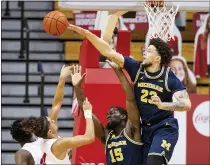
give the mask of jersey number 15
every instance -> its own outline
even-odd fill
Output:
[[[112,150],[110,150],[111,162],[113,163],[117,161],[118,161],[118,162],[123,160],[124,158],[123,159],[122,149],[120,148],[116,148]]]

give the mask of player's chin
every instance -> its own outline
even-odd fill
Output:
[[[107,127],[107,129],[114,129],[116,126],[116,124],[112,122],[108,122]]]

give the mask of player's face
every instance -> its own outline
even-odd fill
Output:
[[[109,129],[113,129],[117,127],[121,122],[122,119],[121,116],[120,112],[116,109],[112,108],[114,109],[110,109],[107,114],[107,128]]]
[[[49,124],[49,132],[50,134],[57,135],[57,131],[58,129],[57,125],[55,121],[50,119],[51,118],[47,117]]]
[[[170,66],[172,70],[177,77],[182,83],[185,77],[185,72],[184,67],[181,61],[177,60],[173,60],[170,62]]]
[[[154,63],[159,62],[160,62],[160,56],[159,56],[157,51],[155,47],[152,45],[150,45],[144,53],[143,56],[143,63],[142,63],[145,67],[152,66]]]

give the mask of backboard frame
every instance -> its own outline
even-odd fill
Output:
[[[130,0],[132,1],[124,0],[76,0],[78,1],[72,0],[58,0],[58,4],[59,8],[66,9],[74,10],[93,11],[117,11],[115,10],[124,11],[144,11],[143,3],[147,2],[145,1],[147,0],[139,0],[141,1],[135,0]],[[210,2],[209,0],[205,0],[199,1],[199,6],[197,0],[165,0],[166,7],[167,6],[174,6],[179,5],[179,11],[180,11],[209,12],[210,10]]]

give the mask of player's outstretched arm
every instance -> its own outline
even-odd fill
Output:
[[[178,91],[173,94],[173,102],[161,102],[160,98],[157,96],[152,96],[153,103],[157,105],[159,109],[163,110],[174,111],[187,111],[191,109],[191,102],[189,98],[189,96],[186,90],[180,90],[182,91]]]
[[[74,66],[69,66],[65,67],[65,65],[64,65],[61,70],[60,75],[59,81],[56,89],[54,97],[53,102],[52,108],[48,116],[50,118],[55,121],[57,121],[58,116],[61,108],[64,96],[64,92],[65,82],[66,78],[71,74],[71,70],[73,67]]]
[[[20,149],[20,150],[16,152],[15,157],[15,161],[16,165],[29,165],[33,163],[30,161],[34,161],[32,156],[28,151]]]
[[[129,120],[128,124],[129,128],[138,129],[139,131],[140,125],[140,114],[136,103],[135,96],[133,90],[133,89],[127,78],[120,67],[118,67],[115,63],[108,60],[107,61],[112,68],[113,68],[121,83],[122,88],[126,96],[126,107],[128,115],[128,120]]]
[[[81,87],[81,85],[83,81],[86,74],[86,73],[81,76],[81,66],[75,65],[73,71],[71,75],[72,79],[72,83],[74,87],[74,91],[75,89],[77,99],[82,111],[83,111],[84,114],[84,111],[82,107],[83,107],[83,103],[85,99],[85,97]],[[104,128],[99,119],[93,114],[93,118],[95,133],[96,137],[104,144],[105,144],[107,133],[108,135],[108,132],[106,128]]]
[[[122,68],[124,67],[124,59],[123,55],[120,54],[113,50],[109,44],[105,41],[95,35],[88,30],[82,28],[77,26],[73,25],[70,24],[68,28],[74,31],[87,38],[101,54],[111,59],[117,64]]]
[[[68,149],[80,147],[91,143],[94,142],[95,137],[94,130],[94,126],[92,118],[92,106],[89,102],[87,98],[86,99],[83,104],[84,114],[86,121],[86,130],[84,135],[80,135],[72,137],[67,137],[58,139],[52,146],[52,153],[58,158],[59,158],[67,153]]]

